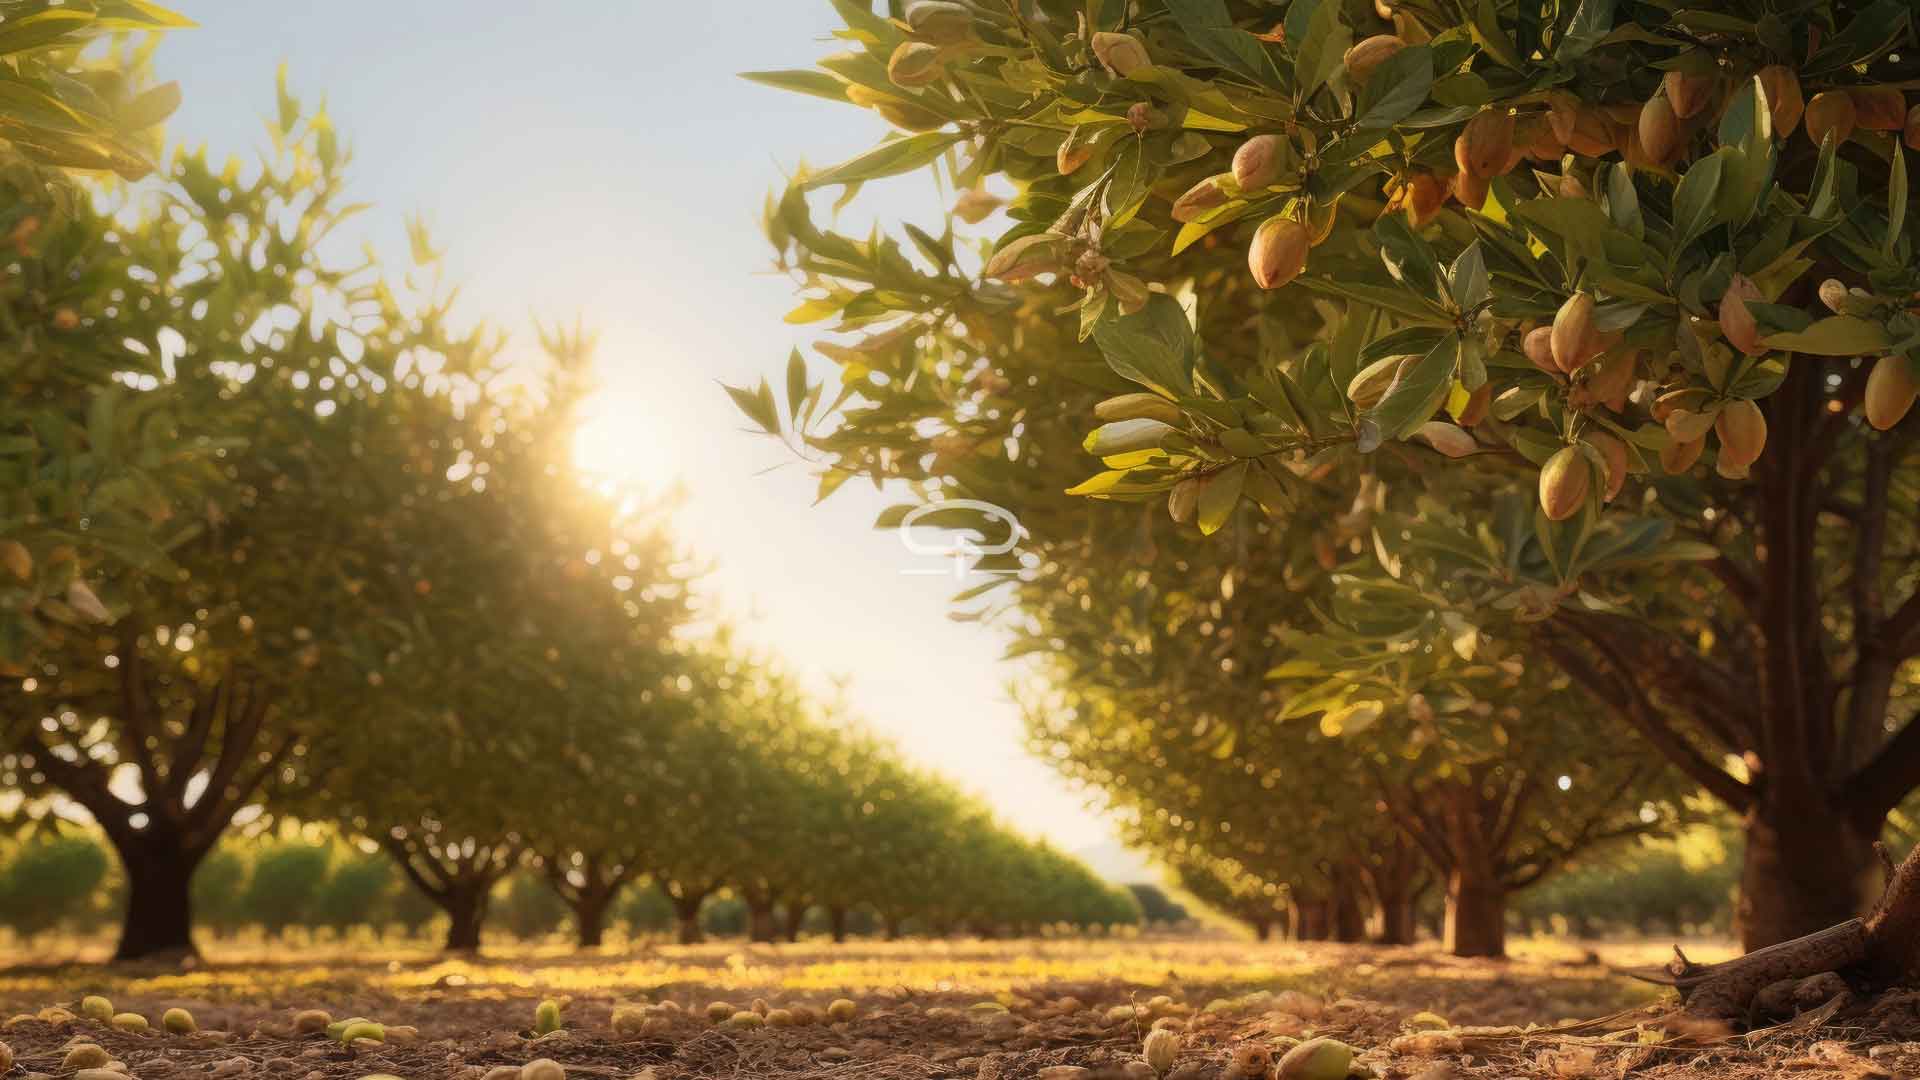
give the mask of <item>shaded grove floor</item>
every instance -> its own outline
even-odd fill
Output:
[[[1599,958],[1573,946],[1529,945],[1508,963],[1457,960],[1426,949],[1171,940],[668,947],[588,956],[526,949],[463,962],[420,952],[310,951],[288,960],[215,953],[207,967],[187,972],[130,972],[91,966],[17,966],[0,972],[0,1012],[16,1018],[1,1033],[25,1070],[56,1073],[65,1047],[77,1037],[97,1041],[141,1078],[235,1075],[347,1078],[385,1071],[405,1078],[478,1077],[491,1068],[548,1056],[577,1076],[630,1076],[650,1068],[656,1080],[736,1075],[981,1080],[1032,1076],[1045,1066],[1078,1065],[1119,1078],[1151,1020],[1162,1015],[1184,1031],[1179,1080],[1225,1079],[1233,1048],[1327,1034],[1351,1042],[1378,1076],[1409,1077],[1440,1066],[1463,1078],[1535,1076],[1747,1076],[1791,1067],[1801,1077],[1920,1073],[1920,1047],[1899,1043],[1904,1031],[1869,1033],[1864,1027],[1788,1030],[1757,1040],[1707,1045],[1676,1043],[1648,1014],[1619,1017],[1605,1037],[1472,1029],[1614,1015],[1657,1003],[1660,990],[1610,974],[1607,966],[1657,963],[1665,947],[1604,947]],[[128,1035],[94,1023],[23,1018],[94,992],[155,1020],[171,1005],[189,1008],[204,1030],[195,1036]],[[418,1030],[353,1055],[320,1036],[295,1037],[285,1026],[295,1010],[317,1008]],[[751,1029],[713,1025],[704,1018],[709,1002],[820,1009],[843,995],[860,1006],[851,1022]],[[617,1037],[610,1022],[616,1004],[675,1002],[646,1036]],[[564,1000],[566,1028],[542,1039],[529,1038],[535,1004],[545,996]]]

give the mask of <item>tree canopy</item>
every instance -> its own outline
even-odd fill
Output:
[[[1256,4],[1218,0],[869,4],[838,0],[844,47],[811,71],[754,72],[749,79],[871,110],[897,130],[872,151],[828,168],[805,169],[766,206],[767,232],[805,297],[788,319],[837,332],[816,346],[839,376],[819,381],[796,353],[782,381],[734,390],[745,413],[818,463],[823,493],[856,476],[905,482],[919,500],[986,499],[1018,514],[1041,568],[1010,588],[1019,608],[1043,599],[1053,550],[1088,545],[1110,558],[1167,543],[1193,566],[1292,565],[1316,604],[1350,616],[1294,630],[1325,641],[1327,692],[1294,696],[1330,718],[1409,704],[1416,685],[1368,686],[1375,659],[1411,645],[1522,659],[1521,707],[1594,711],[1747,822],[1741,930],[1757,946],[1857,915],[1880,865],[1871,850],[1889,811],[1920,783],[1920,741],[1907,688],[1920,642],[1914,516],[1915,280],[1907,150],[1920,146],[1920,120],[1905,98],[1919,62],[1910,7],[1898,0],[1811,0],[1786,12],[1756,3],[1695,10],[1603,0]],[[812,193],[928,171],[958,192],[948,230],[845,236],[818,225]],[[1304,640],[1275,635],[1263,666],[1285,685]],[[1164,524],[1095,503],[1163,504]]]

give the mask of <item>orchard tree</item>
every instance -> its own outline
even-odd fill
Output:
[[[1284,932],[1287,926],[1286,886],[1263,880],[1249,873],[1235,860],[1211,856],[1190,844],[1180,850],[1163,854],[1162,861],[1168,866],[1179,889],[1219,912],[1247,924],[1260,942],[1269,940],[1277,923]]]
[[[1115,501],[1159,501],[1211,533],[1252,512],[1290,517],[1323,466],[1348,477],[1393,453],[1435,458],[1422,488],[1440,508],[1416,535],[1455,560],[1403,606],[1455,614],[1478,632],[1542,654],[1670,764],[1743,817],[1747,835],[1740,927],[1749,947],[1813,931],[1859,913],[1880,867],[1871,850],[1889,811],[1920,782],[1920,731],[1897,688],[1920,645],[1912,439],[1917,317],[1907,152],[1920,137],[1903,89],[1919,63],[1910,6],[1898,0],[1817,0],[1784,13],[1757,2],[1683,11],[1602,1],[1554,5],[1495,0],[1472,9],[1299,0],[1279,8],[1226,0],[1036,1],[1013,8],[971,3],[838,4],[852,51],[823,60],[824,71],[759,73],[760,81],[871,109],[903,132],[850,162],[805,174],[769,207],[769,232],[808,294],[793,321],[833,319],[853,337],[820,347],[842,370],[832,394],[790,364],[786,411],[767,387],[735,394],[755,420],[821,461],[826,491],[854,474],[921,482],[923,498],[997,498],[1023,518],[1065,486],[1045,450],[1081,433],[1105,469],[1082,468],[1077,493]],[[983,264],[959,237],[909,230],[912,254],[884,236],[849,240],[811,223],[806,192],[926,169],[947,172],[969,222],[1006,212]],[[1444,510],[1448,488],[1489,481],[1535,502],[1530,529],[1500,536]]]
[[[127,366],[118,348],[89,349],[71,337],[90,298],[79,295],[88,282],[48,281],[45,272],[61,265],[88,232],[65,227],[70,214],[85,213],[93,192],[78,181],[90,174],[136,180],[151,174],[160,146],[160,125],[179,104],[178,84],[148,85],[147,58],[159,32],[192,24],[154,3],[116,3],[23,6],[9,11],[0,50],[8,68],[10,93],[0,112],[5,142],[0,144],[0,227],[14,253],[7,346],[0,374],[12,391],[0,400],[0,489],[8,493],[0,506],[0,677],[23,678],[48,641],[87,632],[91,576],[102,570],[159,569],[169,533],[154,527],[150,474],[194,456],[163,425],[113,411],[113,377]],[[53,389],[53,398],[24,393],[21,388]],[[148,44],[135,46],[130,34],[146,34]],[[114,34],[123,37],[107,49],[98,47]],[[92,265],[113,276],[103,259]]]
[[[31,365],[14,373],[14,386],[84,427],[87,459],[118,461],[114,490],[142,519],[123,531],[108,514],[87,544],[120,554],[85,581],[75,576],[88,559],[77,544],[31,551],[36,583],[63,578],[64,591],[34,608],[68,630],[41,638],[30,673],[0,687],[6,739],[0,773],[43,806],[57,793],[89,811],[119,855],[130,890],[118,956],[132,958],[192,951],[189,881],[239,810],[308,787],[355,742],[355,705],[377,690],[388,658],[410,636],[417,581],[369,564],[394,521],[410,514],[407,473],[432,456],[436,432],[452,424],[479,341],[447,333],[437,308],[405,309],[371,266],[323,260],[315,250],[352,209],[341,202],[343,155],[324,115],[305,115],[283,89],[275,152],[249,171],[235,159],[216,169],[200,153],[175,155],[167,183],[114,214],[86,203],[49,217],[7,278],[8,328]],[[7,197],[40,206],[38,192],[12,186]]]

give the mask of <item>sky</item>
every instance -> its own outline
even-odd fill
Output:
[[[952,577],[901,572],[938,567],[871,523],[894,498],[852,483],[815,508],[813,477],[773,440],[748,434],[720,386],[780,375],[788,352],[820,336],[782,321],[795,302],[792,280],[774,273],[757,218],[763,200],[801,160],[826,166],[874,145],[886,129],[870,111],[764,88],[738,79],[738,71],[803,67],[837,49],[828,0],[753,0],[722,4],[587,0],[329,0],[325,4],[171,0],[201,26],[169,36],[155,58],[159,78],[179,80],[185,100],[168,133],[188,146],[205,142],[214,160],[264,146],[277,66],[285,60],[294,94],[310,105],[321,99],[353,154],[352,197],[375,204],[354,226],[391,261],[406,257],[405,219],[423,215],[461,297],[456,316],[505,326],[530,352],[533,321],[580,320],[599,333],[600,388],[578,449],[588,468],[655,492],[685,486],[676,531],[713,568],[700,587],[710,606],[824,690],[842,678],[851,707],[910,755],[987,798],[1009,823],[1071,849],[1104,848],[1101,870],[1134,879],[1146,873],[1134,859],[1116,857],[1111,829],[1049,769],[1025,752],[996,630],[947,620]],[[929,177],[870,184],[843,223],[910,219],[939,231],[941,200]]]

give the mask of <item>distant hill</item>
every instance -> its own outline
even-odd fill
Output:
[[[1144,857],[1116,842],[1107,842],[1074,850],[1072,855],[1087,864],[1094,872],[1112,883],[1121,885],[1139,882],[1158,883],[1162,876]]]

